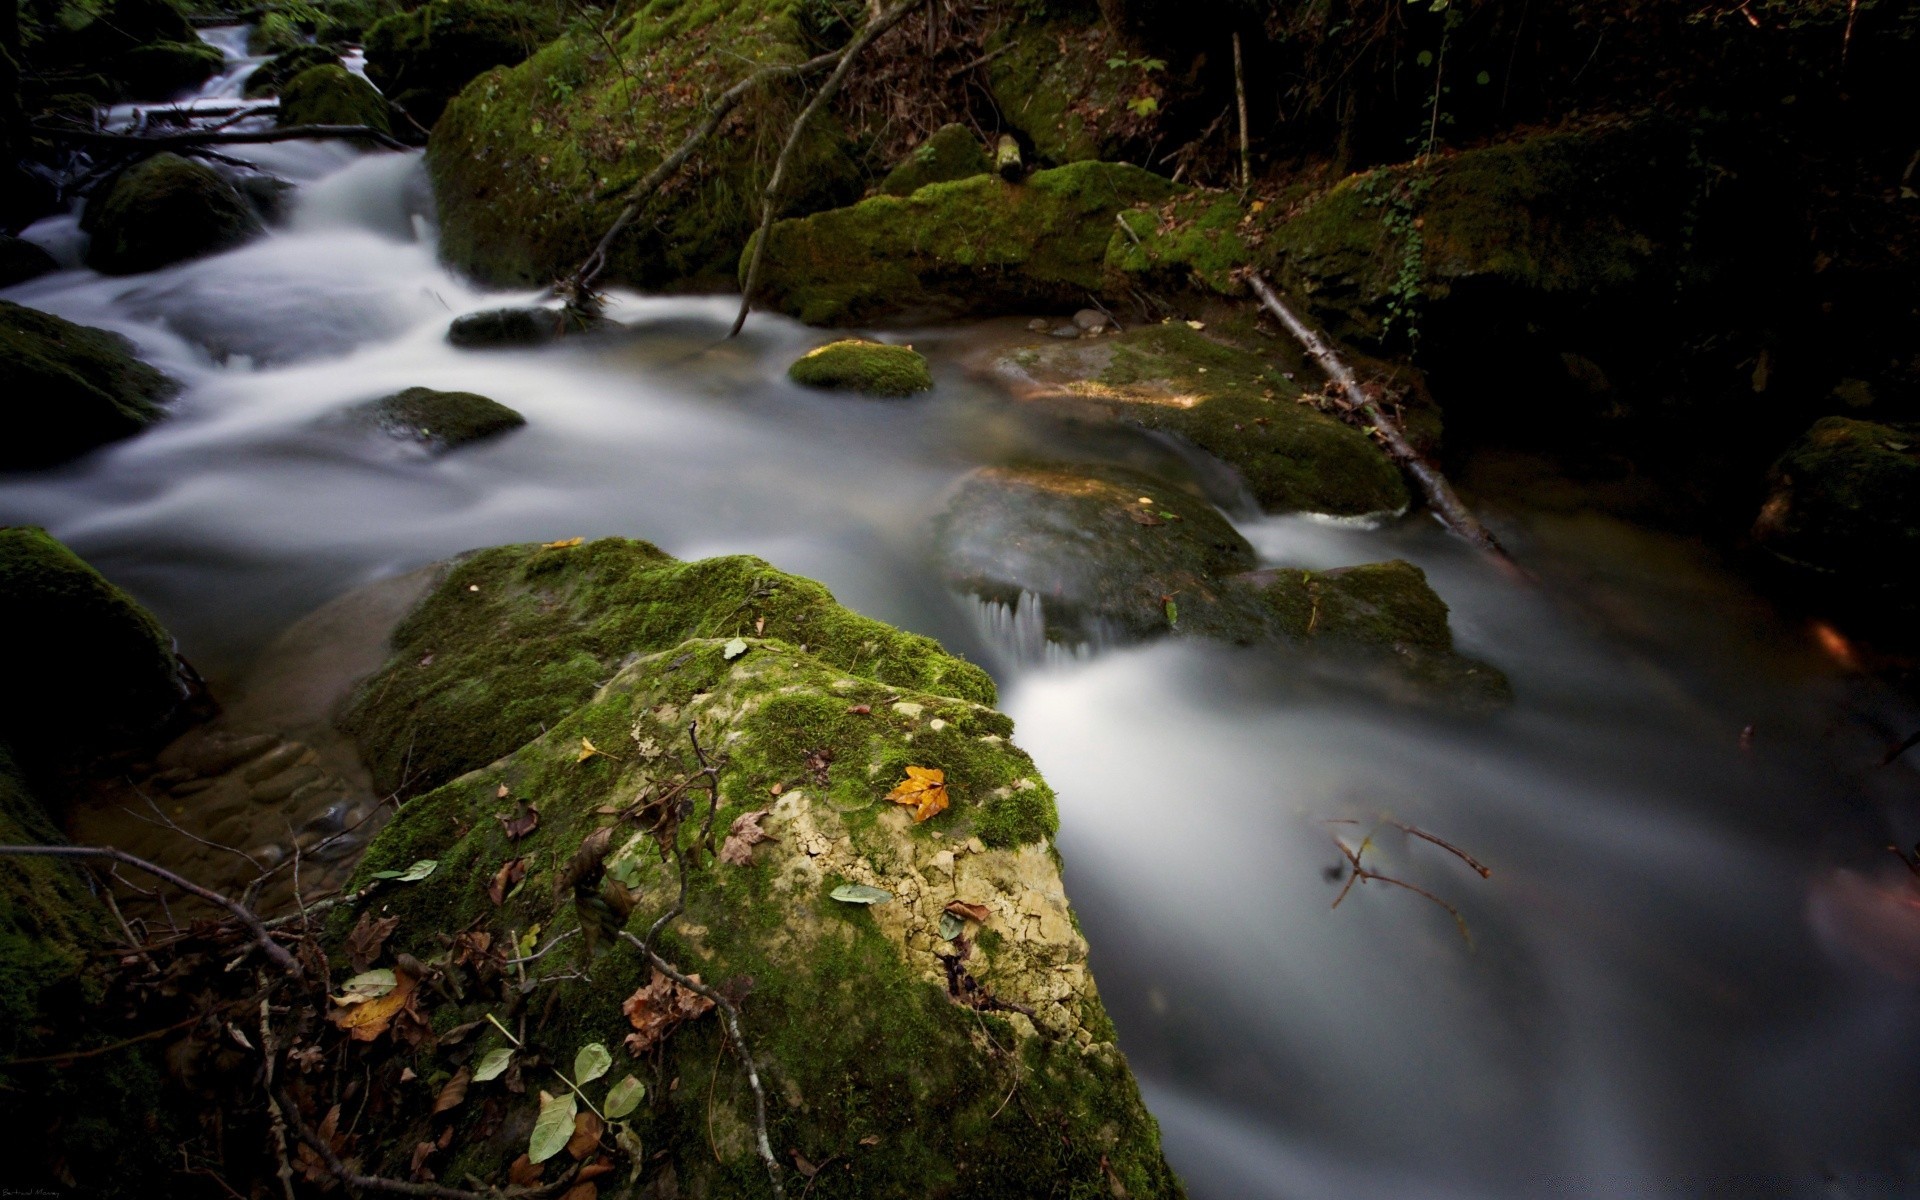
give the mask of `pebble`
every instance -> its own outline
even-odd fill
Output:
[[[202,739],[183,755],[182,765],[201,775],[219,775],[250,760],[273,748],[280,740],[272,736],[264,734],[238,738],[215,737],[211,736]]]
[[[171,786],[167,789],[170,795],[177,798],[182,798],[198,794],[207,790],[214,786],[214,779],[191,779]]]
[[[255,783],[275,775],[294,765],[312,761],[312,751],[299,742],[286,742],[263,756],[246,769],[242,778],[249,783]]]
[[[319,769],[309,764],[300,764],[261,780],[254,785],[250,792],[252,799],[261,804],[273,804],[286,800],[301,788],[311,783],[325,779]]]
[[[1051,336],[1064,339],[1076,339],[1082,336],[1082,330],[1077,326],[1070,324],[1065,324],[1052,329]]]
[[[1106,314],[1096,309],[1087,308],[1077,311],[1072,318],[1072,322],[1078,329],[1091,333],[1101,332],[1110,323]]]
[[[1037,333],[1045,333],[1051,331],[1053,324],[1049,319],[1036,317],[1028,322],[1027,327],[1029,331]]]

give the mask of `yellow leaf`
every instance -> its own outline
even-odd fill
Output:
[[[905,768],[908,777],[889,792],[885,798],[895,803],[913,807],[915,822],[923,822],[949,807],[949,797],[942,770],[909,765]]]
[[[418,983],[412,976],[402,972],[396,972],[396,987],[382,996],[346,1007],[329,1015],[329,1020],[338,1027],[348,1032],[353,1040],[373,1041],[388,1029],[399,1012],[407,1006]]]
[[[582,544],[584,538],[576,536],[572,538],[542,544],[542,549],[558,549],[575,547]]]
[[[604,756],[604,752],[595,747],[589,739],[583,736],[580,740],[581,748],[577,761],[584,762],[595,756]]]

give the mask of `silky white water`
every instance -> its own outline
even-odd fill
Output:
[[[614,296],[620,336],[539,350],[460,352],[444,340],[452,315],[533,298],[481,293],[437,265],[417,158],[292,143],[231,151],[300,186],[284,223],[241,249],[140,277],[106,278],[76,266],[5,292],[6,298],[122,333],[186,387],[161,425],[57,470],[0,475],[0,522],[42,524],[153,608],[218,687],[290,621],[349,589],[475,546],[604,534],[646,538],[683,557],[747,551],[824,582],[854,609],[936,637],[996,670],[1022,743],[1060,794],[1062,855],[1102,992],[1181,1174],[1196,1197],[1871,1196],[1920,1193],[1920,896],[1886,845],[1916,841],[1914,766],[1874,764],[1920,714],[1836,660],[1695,544],[1595,516],[1534,512],[1522,496],[1490,497],[1488,512],[1541,584],[1511,582],[1418,517],[1374,531],[1252,515],[1207,465],[1148,437],[1072,429],[1029,415],[952,364],[974,329],[888,332],[932,354],[939,386],[911,402],[877,402],[806,392],[784,380],[787,362],[828,335],[764,315],[724,342],[734,300]],[[953,481],[982,463],[1061,457],[1123,462],[1209,492],[1271,564],[1324,567],[1403,556],[1421,565],[1450,606],[1461,647],[1508,671],[1519,699],[1510,712],[1474,722],[1394,707],[1282,655],[1192,644],[1048,650],[1027,614],[948,595],[932,568],[929,527]],[[527,428],[435,459],[339,419],[350,406],[412,385],[481,392],[524,413]],[[1356,885],[1336,911],[1337,835],[1354,847],[1371,831],[1367,862],[1458,909],[1379,881]],[[76,265],[83,236],[62,216],[27,233]],[[1489,879],[1381,819],[1429,829],[1490,867]],[[206,94],[237,94],[239,67]]]

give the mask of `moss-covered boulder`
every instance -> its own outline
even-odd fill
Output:
[[[613,324],[596,315],[571,308],[512,307],[464,314],[450,322],[447,341],[462,349],[523,348],[609,328]]]
[[[1209,337],[1181,322],[1133,328],[1120,335],[1084,341],[1041,338],[1000,355],[989,369],[1023,399],[1077,416],[1113,420],[1180,436],[1237,469],[1260,505],[1269,512],[1312,512],[1348,516],[1401,512],[1411,499],[1399,471],[1363,433],[1298,401],[1303,393],[1296,382],[1259,355]]]
[[[335,50],[327,46],[304,44],[280,53],[258,67],[247,76],[243,89],[244,95],[249,98],[276,96],[294,78],[313,67],[339,64],[340,60]]]
[[[157,42],[133,48],[117,57],[111,70],[122,85],[126,99],[152,101],[168,99],[205,82],[223,68],[225,60],[219,49],[198,39],[184,42]]]
[[[430,0],[424,5],[383,17],[366,31],[364,42],[367,76],[424,128],[432,127],[450,100],[471,80],[492,68],[518,64],[559,31],[551,11],[534,5],[492,0]]]
[[[419,444],[435,454],[509,432],[527,424],[522,414],[485,396],[467,392],[440,391],[415,386],[358,407],[356,414],[394,436]]]
[[[788,375],[794,381],[808,387],[856,392],[879,397],[904,397],[934,386],[925,358],[908,346],[891,345],[860,339],[842,339],[813,349],[790,365]]]
[[[1138,473],[1111,468],[1079,465],[981,468],[964,479],[935,526],[941,572],[948,586],[1024,616],[1026,633],[1065,646],[1139,640],[1177,631],[1235,638],[1257,622],[1244,597],[1225,581],[1253,567],[1253,551],[1243,537],[1206,502]],[[1017,646],[1021,654],[1034,658],[1043,646]]]
[[[284,126],[311,125],[365,126],[385,133],[391,130],[387,101],[374,86],[337,63],[310,67],[291,79],[281,91],[277,123]]]
[[[135,748],[158,735],[180,716],[190,690],[168,634],[146,610],[41,528],[0,526],[0,626],[8,640],[9,683],[0,698],[0,732],[36,764],[66,764]]]
[[[1077,14],[1065,18],[1007,22],[989,41],[986,82],[999,116],[1028,139],[1043,166],[1121,157],[1121,151],[1152,129],[1163,91],[1161,78],[1165,64],[1124,47],[1106,23]]]
[[[605,539],[581,545],[511,546],[480,552],[450,567],[446,582],[395,631],[393,663],[366,683],[343,721],[359,740],[379,791],[414,795],[484,765],[530,740],[580,704],[632,655],[651,653],[691,638],[763,634],[801,645],[834,666],[890,686],[940,692],[973,702],[992,703],[995,688],[984,670],[944,653],[936,643],[848,612],[817,583],[781,573],[755,557],[737,556],[680,563],[645,542]]]
[[[442,254],[450,263],[487,283],[542,286],[573,271],[624,207],[626,192],[680,145],[706,111],[693,97],[714,94],[764,63],[803,61],[816,52],[802,35],[787,5],[767,0],[721,5],[649,0],[616,34],[617,59],[596,36],[580,31],[561,37],[515,69],[490,72],[449,105],[428,146],[427,162],[439,207]],[[603,280],[644,288],[717,291],[735,287],[739,252],[757,226],[766,170],[765,134],[787,129],[803,93],[801,84],[776,81],[751,93],[687,166],[667,183],[636,224],[611,248]],[[790,165],[787,211],[808,211],[854,199],[865,185],[865,168],[840,121],[827,115],[811,123]]]
[[[632,946],[608,937],[611,925],[642,935],[678,894],[678,875],[628,813],[681,786],[695,766],[689,725],[715,769],[717,838],[754,814],[768,840],[720,859],[697,848],[709,794],[696,786],[676,840],[690,852],[686,909],[655,941],[661,954],[734,996],[765,1094],[768,1135],[794,1194],[796,1160],[817,1164],[836,1193],[874,1197],[1181,1196],[1099,999],[1052,848],[1054,800],[1001,714],[966,700],[881,682],[748,628],[744,639],[695,638],[637,657],[516,751],[405,805],[372,845],[357,880],[429,857],[439,864],[422,882],[379,894],[380,914],[398,918],[390,949],[442,965],[465,998],[428,1000],[437,1029],[481,1021],[501,1003],[447,952],[441,931],[537,931],[540,944],[583,928],[530,972],[549,979],[527,1012],[522,1054],[565,1065],[592,1042],[611,1048],[612,1065],[589,1099],[629,1072],[647,1083],[647,1098],[627,1119],[641,1146],[642,1195],[763,1195],[768,1181],[755,1147],[754,1097],[734,1070],[712,1068],[723,1037],[715,1016],[696,1017],[635,1050],[622,1043],[649,1008],[635,999],[631,1022],[621,1005],[654,977]],[[445,1176],[497,1180],[527,1148],[538,1088],[529,1067],[523,1094],[475,1081],[455,1112]],[[485,1024],[462,1044],[408,1059],[424,1083],[415,1101],[374,1114],[371,1169],[404,1173],[434,1095],[454,1072],[509,1044]],[[950,805],[922,823],[884,796],[910,766],[942,770]],[[588,864],[586,887],[562,882],[559,872],[604,828],[606,856]],[[515,841],[497,814],[514,815],[523,797],[539,810],[538,827]],[[486,887],[515,858],[526,879],[494,905]],[[635,902],[624,918],[606,906],[609,877]],[[848,884],[866,888],[871,905],[832,898]],[[461,598],[458,574],[428,604]],[[976,906],[966,918],[947,913],[954,902]],[[557,1176],[560,1159],[533,1172]]]
[[[44,466],[64,461],[98,446],[137,434],[164,415],[159,403],[178,390],[174,381],[134,357],[131,345],[122,337],[6,301],[0,301],[0,375],[9,382],[0,410],[7,434],[0,441],[0,470]]]
[[[1769,492],[1753,529],[1755,540],[1770,553],[1797,565],[1868,582],[1902,583],[1908,580],[1920,549],[1920,429],[1829,416],[1817,422],[1774,463],[1768,475]]]
[[[0,287],[10,287],[56,270],[59,264],[44,248],[32,242],[6,234],[0,234]]]
[[[991,172],[993,165],[979,139],[968,126],[952,123],[941,127],[897,163],[882,180],[879,191],[889,195],[905,196],[930,183],[955,181]]]
[[[878,196],[847,208],[776,222],[771,231],[759,301],[811,324],[837,324],[908,311],[975,312],[1082,304],[1088,292],[1104,290],[1104,267],[1117,211],[1165,198],[1180,190],[1167,180],[1127,164],[1086,162],[1035,173],[1019,185],[991,175],[924,187],[907,197]]]
[[[89,201],[81,226],[91,234],[86,259],[88,265],[106,274],[135,274],[230,248],[259,232],[261,225],[254,211],[234,187],[211,168],[168,152],[151,157],[121,173],[101,197]]]

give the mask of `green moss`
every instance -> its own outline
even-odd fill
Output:
[[[1913,428],[1829,416],[1818,421],[1773,464],[1768,476],[1769,492],[1754,528],[1754,537],[1767,550],[1791,563],[1868,582],[1895,584],[1905,582],[1920,545],[1920,433]]]
[[[898,346],[858,339],[844,339],[818,347],[795,361],[789,368],[789,378],[805,386],[837,390],[847,390],[880,397],[902,397],[933,388],[933,381],[924,358],[909,346]]]
[[[1099,291],[1115,213],[1138,204],[1164,199],[1178,189],[1163,178],[1127,164],[1085,162],[1037,173],[1019,185],[989,175],[924,187],[907,197],[879,196],[850,207],[775,223],[765,261],[761,301],[811,324],[834,324],[927,307],[972,312],[1084,301],[1087,292]]]
[[[0,468],[36,467],[61,462],[95,447],[140,432],[164,414],[159,403],[178,389],[172,380],[132,356],[131,345],[118,335],[81,325],[6,301],[0,301],[0,375],[9,380],[8,395],[0,403],[7,430],[0,442]]]
[[[81,225],[92,235],[87,250],[87,264],[106,274],[135,274],[226,249],[259,232],[260,225],[252,209],[230,184],[208,167],[170,153],[156,154],[121,173],[101,199],[90,200]]]
[[[1158,95],[1153,74],[1136,65],[1105,23],[1077,13],[1071,20],[1011,22],[989,43],[988,51],[996,54],[986,68],[988,87],[1001,118],[1026,136],[1043,162],[1050,165],[1118,157],[1124,144],[1149,126],[1147,119],[1128,110],[1128,100]],[[1126,64],[1108,65],[1114,59],[1129,60]]]
[[[1131,210],[1119,215],[1126,228],[1116,230],[1109,244],[1108,267],[1136,283],[1149,284],[1163,280],[1173,286],[1198,286],[1223,295],[1240,295],[1246,292],[1236,273],[1257,262],[1258,233],[1252,229],[1253,219],[1237,198],[1217,193],[1198,192],[1173,198],[1158,207]]]
[[[743,556],[679,563],[644,542],[607,539],[572,547],[511,546],[484,551],[462,560],[394,633],[394,660],[364,685],[344,724],[358,736],[380,790],[414,794],[486,764],[550,728],[581,703],[631,655],[653,652],[692,637],[775,636],[806,646],[839,668],[882,682],[990,704],[995,690],[983,670],[947,654],[932,639],[906,634],[841,608],[821,585],[776,571],[759,559]]]
[[[375,22],[364,34],[367,76],[426,129],[436,122],[448,101],[471,80],[493,68],[518,64],[560,31],[550,10],[531,5],[490,0],[433,0],[416,8],[388,15]]]
[[[1295,637],[1321,637],[1384,646],[1404,645],[1428,650],[1451,651],[1452,643],[1446,603],[1429,587],[1422,569],[1400,559],[1326,571],[1281,570],[1272,573],[1262,589],[1262,598],[1284,631]]]
[[[332,125],[365,126],[384,132],[391,130],[387,102],[374,86],[337,63],[329,63],[311,67],[291,79],[281,91],[278,121],[282,126],[305,125]]]
[[[396,436],[408,438],[439,451],[493,437],[527,424],[522,414],[487,397],[465,392],[446,392],[416,386],[361,406],[359,412]]]
[[[880,192],[903,197],[930,183],[949,182],[987,173],[992,169],[992,165],[978,138],[968,126],[948,123],[911,151],[889,172],[880,185]]]
[[[302,45],[278,54],[272,59],[256,68],[247,78],[244,85],[244,95],[250,98],[278,95],[281,89],[294,78],[312,67],[338,64],[340,60],[336,52],[330,47],[315,45]]]

